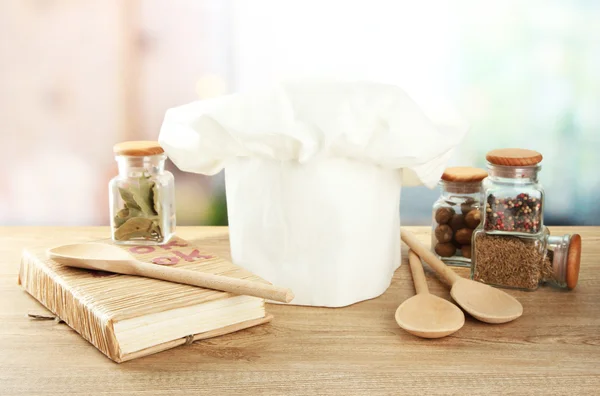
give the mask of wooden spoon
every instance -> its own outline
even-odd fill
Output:
[[[444,337],[453,333],[460,329],[464,325],[465,319],[463,312],[455,305],[444,299],[436,296],[429,293],[423,268],[419,257],[411,250],[409,252],[409,263],[415,288],[417,294],[403,302],[398,308],[395,314],[395,318],[399,326],[408,332],[417,336],[425,338],[439,338]]]
[[[523,312],[522,306],[516,299],[505,292],[482,283],[460,277],[451,269],[420,243],[414,235],[408,231],[401,229],[401,239],[441,276],[451,287],[451,295],[458,305],[459,305],[468,313],[479,320],[488,323],[503,323],[511,321],[521,316]]]
[[[48,257],[63,265],[73,267],[104,271],[129,275],[141,276],[173,282],[239,294],[253,296],[283,302],[290,302],[294,297],[292,291],[286,288],[277,287],[270,284],[211,274],[180,268],[169,267],[137,261],[130,255],[119,247],[111,245],[98,243],[84,243],[61,246],[48,250]]]

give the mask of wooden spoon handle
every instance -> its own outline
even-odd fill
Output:
[[[180,268],[175,268],[135,261],[130,263],[135,269],[135,274],[142,276],[179,283],[239,294],[253,296],[281,302],[290,302],[294,297],[293,292],[289,289],[275,286],[270,284],[218,275],[211,274]]]
[[[416,294],[425,294],[429,293],[425,275],[421,261],[419,257],[413,250],[409,250],[409,264],[416,292]]]
[[[401,229],[401,238],[409,247],[411,249],[436,271],[451,287],[457,280],[461,279],[457,274],[438,258],[428,249],[422,244],[418,240],[411,232]]]

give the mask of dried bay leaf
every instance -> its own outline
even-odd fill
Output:
[[[137,179],[137,185],[131,185],[129,189],[133,196],[135,202],[142,212],[146,215],[154,215],[158,214],[154,211],[154,207],[152,195],[152,189],[155,183],[149,180],[149,177],[142,177]]]
[[[159,188],[155,182],[150,180],[150,177],[141,177],[134,180],[126,187],[120,187],[119,191],[124,203],[124,208],[117,212],[114,218],[115,229],[114,236],[116,240],[128,240],[140,238],[161,240],[162,236],[160,217],[161,208],[159,195],[160,193]]]
[[[126,207],[125,209],[121,209],[114,217],[114,223],[117,228],[119,227],[126,221],[127,217],[122,215],[122,212],[127,211],[129,210]]]
[[[160,195],[159,189],[156,183],[153,183],[152,190],[151,189],[152,195],[153,208],[156,214],[160,216],[161,212],[161,208]]]
[[[129,218],[142,216],[142,214],[140,210],[133,208],[126,207],[122,209],[115,215],[114,220],[116,227],[119,227],[126,222]]]
[[[152,235],[154,235],[157,239],[161,239],[162,237],[162,233],[160,225],[157,219],[153,223],[153,224],[150,231]]]
[[[135,238],[152,238],[152,231],[155,224],[153,220],[143,217],[133,217],[124,222],[121,226],[117,228],[114,234],[116,240],[127,240]]]
[[[128,189],[122,187],[118,187],[119,191],[121,197],[125,203],[126,208],[134,208],[140,210],[141,210],[135,199],[132,191]]]

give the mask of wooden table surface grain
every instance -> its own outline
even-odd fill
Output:
[[[393,320],[396,307],[414,293],[403,245],[403,264],[396,272],[390,288],[380,297],[348,307],[335,309],[269,305],[267,310],[276,316],[271,323],[218,338],[206,340],[121,364],[110,361],[65,324],[30,319],[27,314],[44,312],[43,308],[16,284],[20,254],[23,247],[44,246],[106,238],[109,230],[103,227],[0,227],[0,395],[136,395],[249,394],[272,395],[439,395],[496,395],[573,395],[600,395],[600,227],[550,227],[553,234],[579,232],[584,240],[579,286],[570,292],[544,287],[534,292],[509,291],[523,303],[524,315],[512,323],[497,325],[484,324],[468,316],[464,327],[452,336],[437,340],[419,339],[401,330]],[[179,227],[178,235],[204,245],[220,255],[229,256],[227,227]],[[432,293],[450,299],[448,291],[431,271],[427,271],[428,283]],[[426,244],[429,240],[429,228],[409,227]],[[459,274],[467,276],[466,269]]]

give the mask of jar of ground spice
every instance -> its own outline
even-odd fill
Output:
[[[483,169],[468,167],[452,167],[446,169],[441,178],[440,184],[441,194],[438,200],[433,204],[432,234],[432,249],[447,265],[462,266],[471,266],[471,242],[473,230],[479,225],[481,217],[481,181],[487,177],[487,172]]]
[[[574,289],[578,279],[581,250],[581,239],[578,234],[558,236],[551,236],[543,221],[544,191],[537,178],[542,158],[541,154],[535,151],[520,149],[501,149],[490,151],[487,155],[489,177],[483,183],[483,200],[485,205],[482,214],[482,221],[473,234],[473,253],[471,271],[471,277],[475,280],[496,286],[527,290],[536,290],[540,284],[549,283],[566,288]]]
[[[549,284],[562,288],[573,289],[577,284],[579,273],[581,250],[581,238],[579,234],[556,236],[551,236],[545,226],[537,237],[529,237],[495,234],[490,234],[481,229],[475,231],[473,243],[474,251],[471,275],[473,279],[495,286],[526,290],[536,290],[540,284]]]

